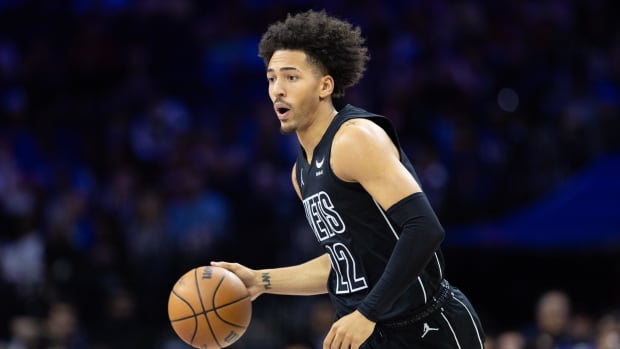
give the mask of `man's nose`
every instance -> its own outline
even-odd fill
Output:
[[[276,80],[272,85],[272,94],[275,96],[285,96],[285,90],[279,80]]]

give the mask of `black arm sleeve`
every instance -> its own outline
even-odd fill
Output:
[[[388,216],[400,231],[400,236],[383,273],[379,280],[360,305],[358,310],[371,321],[377,321],[380,316],[390,308],[393,304],[415,280],[422,271],[443,240],[445,235],[444,231],[424,193],[419,192],[411,195],[394,204],[387,212]]]

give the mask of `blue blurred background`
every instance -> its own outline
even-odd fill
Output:
[[[361,27],[372,57],[364,79],[335,104],[351,103],[391,118],[448,235],[444,244],[448,279],[467,293],[481,314],[491,349],[542,348],[620,348],[620,117],[620,25],[613,1],[381,1],[233,0],[218,2],[179,0],[0,0],[0,348],[167,348],[187,348],[175,336],[167,320],[167,296],[173,284],[185,271],[213,260],[237,261],[258,269],[301,262],[320,254],[290,183],[290,169],[298,148],[295,136],[282,136],[268,97],[263,62],[257,55],[257,44],[268,25],[292,12],[322,8]],[[323,296],[301,298],[267,295],[256,300],[251,328],[232,348],[316,348],[331,320],[331,307]],[[550,302],[561,325],[548,326],[540,314],[548,294],[561,296]]]

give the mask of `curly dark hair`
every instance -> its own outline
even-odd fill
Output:
[[[310,10],[296,15],[288,14],[286,20],[272,24],[263,35],[259,45],[259,54],[267,66],[275,50],[300,50],[305,52],[310,62],[315,63],[323,73],[331,75],[334,80],[334,97],[343,97],[346,89],[356,84],[363,75],[366,63],[369,59],[368,51],[364,44],[365,40],[361,35],[360,27],[353,27],[350,23],[328,15],[324,10],[319,12]]]

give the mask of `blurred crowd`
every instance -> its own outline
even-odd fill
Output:
[[[532,308],[532,321],[520,328],[505,329],[490,335],[485,344],[485,349],[529,349],[546,348],[569,349],[609,349],[620,348],[620,311],[610,311],[599,317],[595,317],[591,315],[574,311],[571,297],[565,292],[561,290],[549,290],[542,293]]]
[[[319,253],[290,183],[290,170],[298,149],[294,136],[281,136],[267,93],[263,63],[257,56],[257,41],[269,24],[299,10],[323,8],[361,27],[372,56],[365,77],[336,105],[354,104],[392,119],[441,220],[446,226],[490,219],[537,198],[600,155],[620,150],[620,28],[613,1],[594,0],[504,1],[303,1],[232,0],[222,3],[181,0],[89,0],[55,1],[0,0],[0,349],[146,348],[183,349],[167,322],[165,309],[170,288],[183,272],[217,258],[238,261],[257,268],[301,262]],[[541,298],[534,327],[489,333],[489,349],[547,348],[620,348],[617,313],[579,314],[548,324],[538,317],[548,303],[566,310],[571,299],[560,291]],[[322,297],[300,299],[266,296],[255,303],[253,323],[237,348],[313,348],[331,320],[331,309]]]

